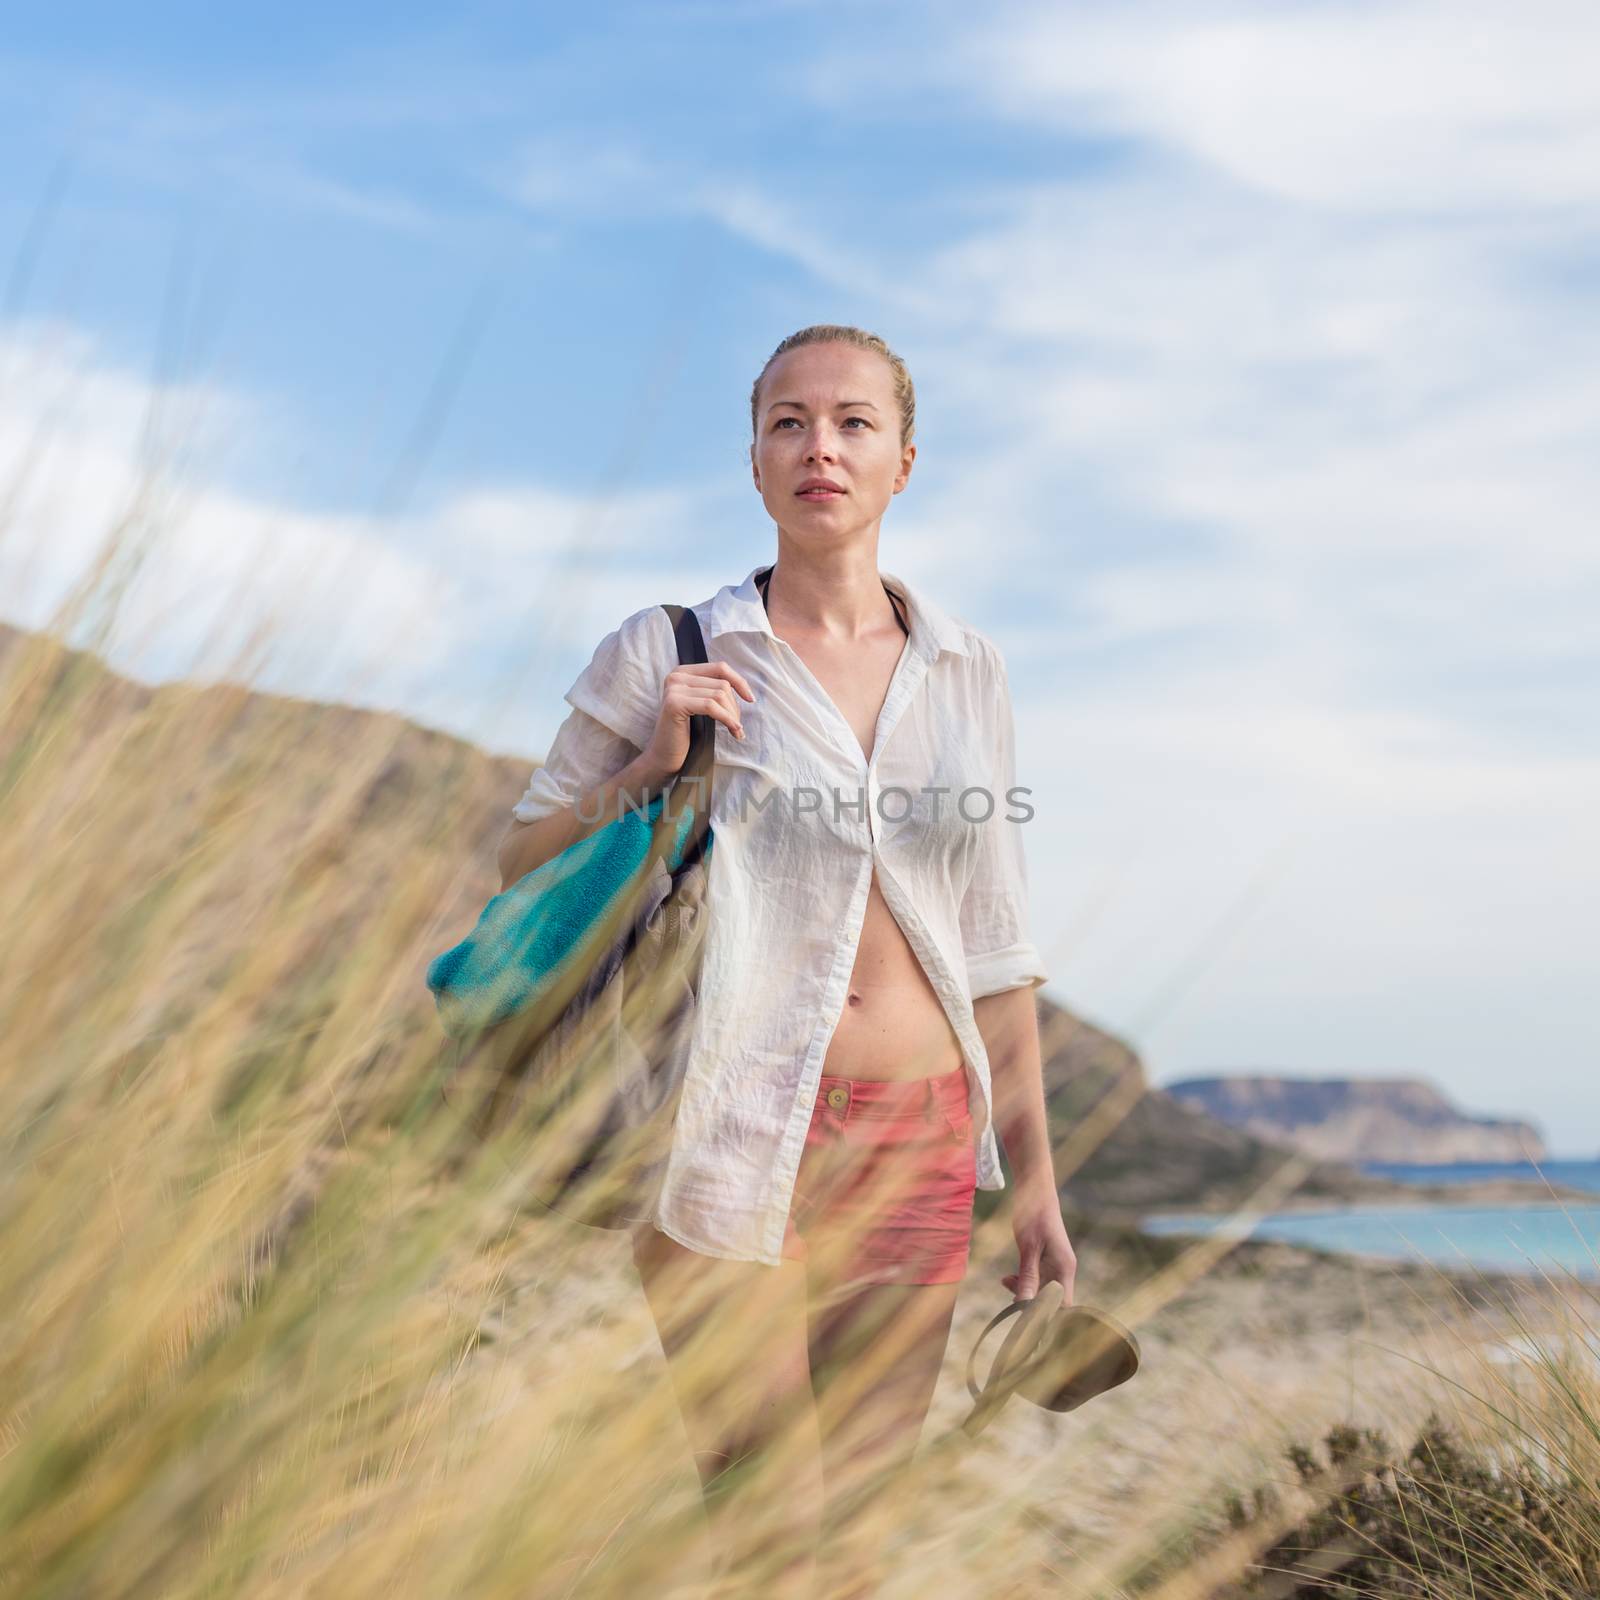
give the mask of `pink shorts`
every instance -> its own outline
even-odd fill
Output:
[[[830,1277],[868,1284],[927,1284],[959,1281],[966,1275],[972,1234],[976,1154],[965,1064],[944,1076],[900,1081],[823,1076],[819,1083],[781,1253],[826,1271]]]

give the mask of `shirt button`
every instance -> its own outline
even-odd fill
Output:
[[[826,1094],[827,1103],[835,1110],[842,1110],[848,1102],[848,1090],[841,1086],[834,1086]]]

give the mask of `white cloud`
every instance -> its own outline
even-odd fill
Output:
[[[1486,0],[1413,0],[1409,3],[1316,5],[1163,3],[1111,7],[1078,3],[993,7],[911,47],[914,80],[965,96],[989,113],[1078,135],[1101,133],[1145,140],[1279,200],[1356,212],[1444,213],[1471,208],[1542,208],[1600,201],[1600,99],[1594,92],[1594,62],[1600,49],[1600,14],[1582,0],[1528,0],[1513,7]],[[829,101],[843,100],[860,81],[832,57],[813,85]]]
[[[272,635],[268,664],[252,681],[264,689],[404,708],[502,749],[540,750],[562,714],[559,692],[595,642],[626,613],[655,599],[698,599],[727,580],[685,563],[709,497],[689,486],[587,500],[526,486],[486,487],[457,494],[421,512],[386,519],[252,500],[227,487],[211,467],[211,451],[261,416],[248,398],[206,385],[163,386],[112,364],[77,330],[57,326],[11,330],[0,345],[0,615],[23,626],[45,626],[114,530],[124,529],[124,560],[139,555],[137,576],[119,607],[112,662],[140,677],[209,676],[262,626]],[[553,693],[519,699],[526,676],[553,671]]]
[[[1495,739],[1433,716],[1315,701],[1262,675],[1225,670],[1196,678],[1162,675],[1142,688],[1090,681],[1080,693],[1044,692],[1018,711],[1019,780],[1032,786],[1037,813],[1026,838],[1036,932],[1058,992],[1135,1039],[1156,1081],[1204,1069],[1345,1074],[1429,1073],[1470,1104],[1539,1116],[1559,1153],[1597,1142],[1591,1082],[1598,1049],[1593,1020],[1592,908],[1600,899],[1600,754],[1509,752]]]
[[[1577,1024],[1585,912],[1600,892],[1600,754],[1572,725],[1570,673],[1587,672],[1600,569],[1588,527],[1600,477],[1585,443],[1599,399],[1592,320],[1530,285],[1593,232],[1581,214],[1552,214],[1540,190],[1505,197],[1509,158],[1474,171],[1496,126],[1466,74],[1440,97],[1397,95],[1372,127],[1333,95],[1228,87],[1230,54],[1308,72],[1316,58],[1266,21],[1259,47],[1195,12],[1150,7],[1027,26],[986,16],[973,49],[937,29],[894,81],[908,98],[955,86],[1007,116],[1076,135],[1119,131],[1132,142],[1123,160],[1079,176],[987,192],[982,228],[898,259],[891,239],[851,272],[917,345],[923,461],[885,523],[881,558],[993,632],[1013,663],[1022,777],[1041,809],[1027,840],[1037,928],[1062,994],[1136,1036],[1158,1078],[1207,1065],[1332,1072],[1428,1072],[1483,1108],[1562,1104],[1574,1046],[1594,1052],[1593,1025]],[[654,185],[832,281],[851,247],[738,182]],[[1326,57],[1331,82],[1354,70],[1364,46],[1350,38]],[[1517,733],[1504,720],[1519,699],[1545,716]],[[1317,118],[1358,123],[1328,131],[1325,163]],[[1503,1087],[1507,1059],[1523,1074],[1516,1095]],[[1587,116],[1557,95],[1551,116]]]
[[[141,566],[119,614],[119,634],[148,650],[149,669],[159,676],[203,667],[203,645],[221,619],[229,638],[242,641],[258,621],[274,617],[284,643],[303,651],[290,672],[321,675],[344,649],[346,668],[392,653],[400,626],[410,660],[422,666],[438,661],[466,625],[451,576],[389,545],[361,520],[251,502],[205,479],[204,464],[191,461],[250,420],[251,408],[243,398],[208,385],[160,385],[105,362],[82,334],[57,327],[14,332],[0,345],[0,368],[13,377],[0,391],[0,484],[5,484],[8,514],[0,564],[7,614],[27,626],[43,626],[110,536],[121,537]]]
[[[1592,1015],[1589,910],[1600,896],[1600,672],[1593,645],[1600,608],[1600,458],[1591,447],[1600,389],[1592,265],[1600,228],[1599,110],[1584,67],[1600,55],[1600,13],[1573,8],[1182,6],[1009,8],[927,33],[881,88],[880,118],[938,96],[1064,140],[1061,176],[995,186],[973,232],[899,263],[910,289],[893,302],[932,348],[916,376],[956,475],[976,474],[938,545],[1023,621],[994,629],[1012,664],[1022,773],[1042,809],[1027,841],[1037,928],[1062,992],[1137,1038],[1158,1078],[1205,1067],[1322,1072],[1428,1072],[1485,1109],[1561,1108],[1545,1122],[1558,1150],[1600,1138],[1594,1102],[1570,1087],[1600,1052]],[[830,67],[822,104],[855,104],[865,79]],[[1123,141],[1110,159],[1076,159],[1109,134]]]

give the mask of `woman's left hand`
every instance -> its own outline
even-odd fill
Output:
[[[1036,1296],[1043,1281],[1059,1280],[1063,1287],[1063,1305],[1073,1305],[1076,1257],[1065,1227],[1058,1194],[1052,1178],[1049,1183],[1017,1188],[1013,1202],[1013,1230],[1019,1253],[1019,1270],[1001,1277],[1002,1285],[1013,1293],[1015,1299],[1028,1300]]]

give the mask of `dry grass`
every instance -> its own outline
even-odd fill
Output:
[[[479,839],[507,802],[482,760],[435,760],[427,783],[391,783],[408,725],[219,688],[137,693],[48,634],[27,637],[0,661],[0,1027],[6,1160],[1,1175],[0,1593],[41,1597],[554,1597],[699,1593],[703,1540],[699,1493],[659,1345],[622,1239],[518,1211],[519,1182],[541,1159],[533,1145],[508,1145],[445,1180],[450,1125],[435,1095],[440,1038],[421,975],[429,956],[458,939],[495,883]],[[966,1408],[960,1365],[1013,1263],[1004,1209],[981,1230],[921,1456],[911,1482],[878,1510],[891,1595],[1197,1598],[1248,1592],[1255,1565],[1350,1487],[1338,1470],[1302,1472],[1285,1453],[1339,1425],[1409,1441],[1436,1415],[1487,1460],[1548,1471],[1565,1492],[1482,1515],[1484,1483],[1451,1478],[1412,1550],[1421,1587],[1366,1591],[1484,1599],[1593,1592],[1600,1451],[1594,1353],[1565,1338],[1593,1314],[1591,1285],[1527,1285],[1341,1262],[1284,1246],[1142,1242],[1086,1227],[1078,1294],[1138,1327],[1146,1364],[1133,1383],[1065,1418],[1013,1403],[977,1442],[951,1436]],[[710,1388],[736,1352],[710,1350],[702,1373]],[[82,602],[105,594],[105,573],[89,574]],[[1393,1502],[1417,1505],[1419,1476]]]

